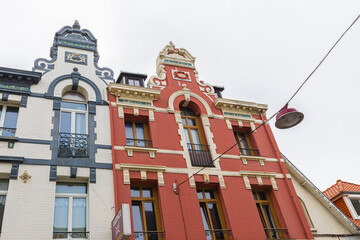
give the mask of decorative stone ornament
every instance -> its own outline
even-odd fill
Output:
[[[22,182],[27,183],[27,181],[31,179],[31,175],[28,174],[27,170],[25,170],[23,174],[20,176],[19,177],[24,181]]]

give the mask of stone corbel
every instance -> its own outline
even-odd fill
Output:
[[[222,189],[226,189],[225,181],[224,180],[223,175],[218,175],[219,183],[219,184],[221,188]]]
[[[210,179],[209,174],[203,174],[204,179],[204,183],[207,184],[211,183],[210,182]]]
[[[245,185],[246,189],[251,190],[251,187],[250,182],[247,176],[243,176],[243,178]]]
[[[123,107],[118,106],[118,117],[120,118],[124,118],[124,111]]]
[[[155,121],[154,115],[154,111],[153,110],[149,110],[149,121]]]
[[[129,169],[123,169],[123,178],[124,184],[129,185],[130,183],[130,178]]]
[[[196,185],[194,175],[193,177],[191,173],[188,174],[190,187],[195,188],[196,188]]]
[[[226,121],[227,126],[229,130],[232,130],[232,128],[233,130],[232,125],[229,119],[224,120]]]
[[[270,179],[273,189],[277,191],[278,189],[277,184],[274,177],[271,177]]]

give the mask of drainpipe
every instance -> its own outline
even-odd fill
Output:
[[[115,153],[114,144],[115,146],[114,137],[114,133],[113,128],[114,130],[113,121],[113,116],[112,103],[113,102],[109,101],[110,116],[111,138],[112,154],[113,172],[114,188],[114,192],[115,210],[115,214],[117,213],[118,209],[118,197],[117,192],[118,194],[117,183],[117,178],[115,166]]]
[[[296,201],[297,197],[297,195],[295,191],[291,186],[290,181],[285,174],[289,173],[287,172],[285,164],[279,160],[283,158],[282,157],[278,148],[275,142],[271,136],[267,127],[267,124],[263,124],[267,135],[275,152],[277,159],[278,157],[280,167],[284,177],[287,187],[288,188],[296,210],[300,218],[302,225],[303,229],[304,228],[307,239],[314,239],[308,230],[309,228],[307,221],[305,221],[304,217],[301,211],[302,211]],[[260,116],[263,123],[265,122],[262,114],[260,111]]]

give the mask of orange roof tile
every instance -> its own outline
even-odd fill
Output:
[[[360,185],[346,182],[339,180],[336,183],[324,191],[323,190],[323,194],[328,198],[331,199],[336,196],[340,193],[344,191],[356,192],[360,192]]]

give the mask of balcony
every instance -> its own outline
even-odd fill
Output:
[[[205,230],[206,238],[207,239],[212,238],[210,239],[222,240],[229,239],[229,238],[231,235],[231,230],[227,229],[214,229],[210,230]]]
[[[8,137],[14,137],[16,132],[16,128],[10,128],[4,127],[0,127],[0,130],[1,136]]]
[[[61,158],[88,158],[89,154],[88,151],[88,145],[89,137],[87,134],[83,134],[71,133],[60,132],[59,135],[59,151],[58,156]]]
[[[240,155],[253,156],[261,156],[259,155],[259,151],[258,149],[242,148],[239,147]]]
[[[268,239],[284,239],[284,234],[287,234],[287,229],[285,228],[264,228],[267,238]]]
[[[146,239],[151,240],[158,240],[163,239],[165,234],[164,231],[144,231],[142,232],[134,232],[134,236],[135,240],[142,240]]]
[[[151,148],[152,146],[152,142],[151,140],[139,139],[126,138],[126,145],[129,146],[144,147]]]
[[[196,144],[189,143],[187,144],[192,166],[199,166],[214,167],[208,145]]]

